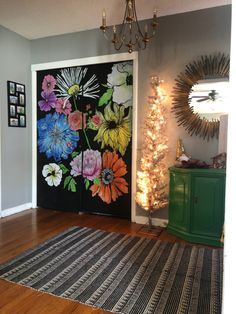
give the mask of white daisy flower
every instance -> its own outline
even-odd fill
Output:
[[[133,86],[133,67],[132,62],[125,62],[121,63],[113,64],[112,71],[107,77],[108,86],[113,89],[113,101],[118,104],[122,104],[126,107],[132,106]]]
[[[42,171],[42,175],[44,176],[46,181],[49,186],[57,186],[60,184],[62,177],[62,171],[58,165],[54,163],[50,163],[50,164],[44,166]]]
[[[67,101],[71,97],[79,98],[81,96],[93,98],[98,98],[99,88],[99,84],[95,82],[97,79],[95,74],[91,76],[89,80],[85,82],[84,81],[88,68],[76,67],[61,69],[61,75],[57,74],[57,85],[58,89],[55,90],[58,92],[58,97],[62,97]]]

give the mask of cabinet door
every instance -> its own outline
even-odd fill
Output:
[[[224,179],[217,177],[205,177],[197,176],[193,178],[193,186],[194,186],[192,198],[191,226],[191,233],[213,237],[220,237],[222,230],[223,221],[224,203]]]
[[[184,231],[188,231],[189,211],[190,204],[189,203],[190,181],[189,175],[184,174],[180,174],[170,173],[170,183],[169,218],[169,226],[173,228]]]

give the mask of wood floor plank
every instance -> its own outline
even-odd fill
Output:
[[[84,214],[80,215],[76,213],[64,212],[39,208],[41,209],[30,209],[24,212],[15,215],[0,219],[0,264],[15,257],[26,250],[35,246],[53,236],[72,226],[92,227],[112,232],[118,232],[132,235],[145,236],[138,234],[141,226],[124,219],[97,215]],[[23,314],[27,313],[32,314],[58,314],[62,313],[95,314],[104,314],[109,312],[87,306],[75,301],[65,299],[47,294],[0,279],[0,314]],[[172,241],[185,242],[163,231],[159,238],[168,241]],[[152,236],[148,236],[154,238],[158,238]]]

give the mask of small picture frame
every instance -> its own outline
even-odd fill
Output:
[[[16,106],[12,105],[10,105],[10,117],[15,117],[16,115]]]
[[[25,114],[25,107],[21,106],[17,106],[17,114]]]
[[[25,85],[23,84],[12,81],[7,81],[8,101],[8,126],[11,127],[26,127],[26,100]]]
[[[19,122],[21,127],[25,127],[25,115],[20,115],[19,118]]]
[[[20,84],[16,83],[16,91],[21,93],[25,93],[25,86],[22,84]]]
[[[16,89],[15,83],[13,82],[9,82],[9,93],[13,95],[15,95]]]
[[[10,126],[15,127],[17,127],[19,123],[19,122],[18,118],[10,118]]]

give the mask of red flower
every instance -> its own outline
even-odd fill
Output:
[[[103,122],[100,116],[96,115],[94,115],[91,119],[93,124],[97,125],[95,126],[100,126],[102,123]]]
[[[75,131],[83,128],[86,128],[86,114],[84,114],[81,112],[77,110],[68,115],[68,121],[71,129]],[[83,120],[83,126],[82,123],[82,118]]]

